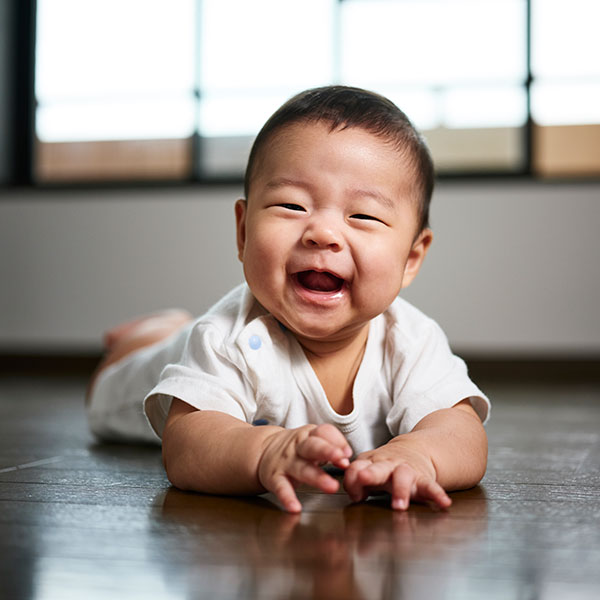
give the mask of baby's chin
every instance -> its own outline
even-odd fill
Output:
[[[298,302],[296,294],[291,290],[290,298],[286,298],[285,294],[277,299],[275,294],[270,294],[261,289],[253,292],[260,305],[278,321],[281,326],[292,334],[302,343],[303,340],[316,344],[338,343],[353,337],[373,318],[368,314],[366,318],[357,315],[355,310],[349,305],[348,298],[333,303],[313,304],[302,301]]]
[[[338,325],[324,319],[319,322],[310,324],[306,323],[299,324],[278,319],[281,325],[295,337],[302,346],[314,348],[321,345],[325,348],[331,345],[343,344],[347,341],[355,338],[364,328],[368,326],[368,322],[362,323],[342,324]]]

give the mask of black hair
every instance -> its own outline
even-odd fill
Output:
[[[250,186],[258,158],[273,134],[288,125],[299,122],[316,122],[323,121],[330,124],[330,131],[351,127],[361,128],[385,139],[391,142],[399,152],[408,156],[413,170],[418,193],[419,209],[419,232],[429,225],[429,208],[435,180],[433,162],[426,143],[406,115],[393,102],[382,96],[373,92],[354,87],[334,85],[310,89],[295,95],[282,105],[266,122],[256,137],[250,152],[245,175],[244,190],[247,199],[249,195]]]

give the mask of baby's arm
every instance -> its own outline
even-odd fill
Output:
[[[448,507],[452,502],[445,492],[472,487],[480,481],[485,472],[487,461],[487,437],[481,421],[467,399],[451,408],[435,411],[421,420],[410,433],[397,436],[380,448],[360,454],[346,471],[343,485],[353,501],[359,501],[368,496],[370,492],[382,490],[391,493],[393,509],[407,509],[411,500],[432,502],[441,507]]]
[[[275,426],[252,426],[227,414],[214,411],[200,411],[174,398],[163,434],[163,458],[168,477],[172,484],[182,489],[218,494],[247,495],[269,491],[274,493],[289,512],[298,512],[302,509],[294,488],[302,482],[328,493],[334,493],[340,484],[318,466],[329,462],[341,468],[347,468],[352,452],[343,435],[332,425],[309,425],[289,430]]]

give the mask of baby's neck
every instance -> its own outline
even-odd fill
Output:
[[[339,338],[324,340],[318,340],[296,337],[308,359],[312,361],[313,359],[326,361],[339,356],[346,356],[353,353],[362,352],[368,338],[369,328],[369,322],[359,329]]]
[[[353,408],[353,400],[352,393],[354,382],[364,355],[368,336],[369,328],[368,324],[351,336],[342,340],[315,343],[311,340],[306,344],[300,341],[305,354],[321,384],[332,408],[340,414],[349,414]]]

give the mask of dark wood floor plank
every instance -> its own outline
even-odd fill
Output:
[[[301,489],[302,515],[282,513],[271,494],[255,498],[226,498],[180,492],[168,485],[158,448],[97,444],[87,431],[82,403],[85,382],[71,378],[3,377],[0,384],[0,597],[18,600],[65,598],[274,598],[378,598],[595,599],[600,595],[600,386],[594,385],[539,385],[493,381],[485,388],[495,402],[489,428],[490,458],[488,471],[480,487],[452,494],[453,506],[447,511],[435,511],[425,506],[412,506],[407,513],[392,512],[384,496],[355,505],[342,493],[330,496]]]

